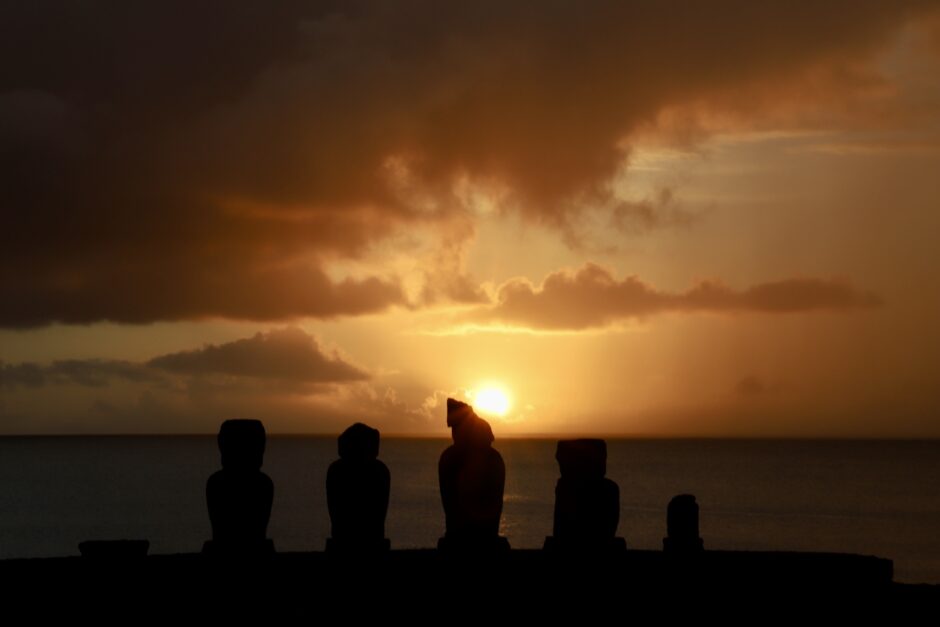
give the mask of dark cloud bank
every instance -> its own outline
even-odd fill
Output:
[[[797,278],[759,284],[739,291],[715,281],[702,281],[683,293],[663,292],[633,276],[619,280],[603,267],[590,263],[575,272],[561,271],[548,275],[540,286],[533,286],[528,280],[518,279],[505,282],[497,291],[496,303],[469,314],[471,321],[498,322],[532,328],[556,330],[579,330],[606,326],[622,320],[672,312],[742,313],[746,312],[787,313],[826,310],[834,311],[870,308],[881,304],[880,298],[875,294],[857,289],[844,281]]]
[[[340,355],[324,353],[313,337],[298,328],[285,328],[218,345],[209,344],[198,349],[161,355],[142,363],[117,360],[88,359],[84,360],[61,360],[46,364],[27,362],[16,364],[0,364],[0,387],[19,387],[34,388],[56,384],[73,384],[88,387],[102,387],[116,381],[165,384],[174,376],[193,378],[223,376],[247,380],[272,381],[300,386],[354,382],[369,379],[369,374],[344,360]]]
[[[412,225],[448,221],[457,204],[451,186],[460,177],[497,182],[511,190],[512,205],[533,220],[560,226],[576,218],[578,204],[610,201],[606,183],[627,154],[622,140],[666,107],[772,86],[775,97],[798,87],[801,74],[824,66],[847,82],[832,89],[851,91],[855,66],[931,2],[843,0],[806,3],[733,0],[683,3],[661,2],[275,2],[46,2],[39,0],[0,6],[0,277],[0,327],[103,321],[136,322],[221,317],[263,320],[370,313],[406,302],[400,283],[393,275],[336,281],[325,273],[331,260],[360,258],[373,244]],[[411,202],[418,192],[437,201],[428,205]]]

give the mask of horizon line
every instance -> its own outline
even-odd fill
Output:
[[[703,441],[726,440],[753,441],[897,441],[940,442],[940,436],[850,435],[782,435],[778,434],[760,435],[668,434],[642,433],[545,433],[545,432],[503,434],[496,440],[559,440],[576,439],[645,440],[686,440]],[[218,432],[155,432],[153,433],[18,433],[0,434],[0,439],[25,438],[113,438],[154,438],[217,437]],[[452,437],[447,433],[415,433],[400,432],[381,434],[382,439],[448,440]],[[265,435],[269,438],[334,438],[340,435],[341,431],[335,432],[269,432]]]

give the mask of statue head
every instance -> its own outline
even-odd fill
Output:
[[[372,428],[362,423],[355,423],[345,430],[338,438],[338,452],[341,459],[348,460],[357,460],[376,459],[379,453],[380,433],[377,429]]]
[[[239,470],[260,469],[262,465],[266,441],[266,434],[262,421],[249,419],[233,419],[224,421],[220,428],[217,439],[222,458],[222,468]]]
[[[606,461],[607,455],[606,442],[602,439],[586,439],[559,440],[556,451],[556,460],[558,461],[562,477],[579,480],[592,479],[603,479],[606,473]]]
[[[459,400],[447,398],[447,424],[452,430],[452,437],[457,446],[483,447],[489,447],[495,438],[488,422],[476,415],[471,406]]]

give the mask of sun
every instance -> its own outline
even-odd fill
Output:
[[[511,406],[510,398],[504,390],[498,387],[492,386],[480,388],[472,394],[472,404],[475,410],[483,413],[502,417],[507,414]]]

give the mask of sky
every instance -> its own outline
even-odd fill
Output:
[[[261,418],[270,433],[335,433],[360,420],[388,434],[443,435],[447,396],[475,403],[498,436],[591,434],[685,437],[940,437],[940,15],[940,1],[821,0],[810,4],[754,0],[565,2],[553,0],[443,3],[428,0],[319,2],[33,2],[0,5],[0,434],[213,433],[226,418]]]

